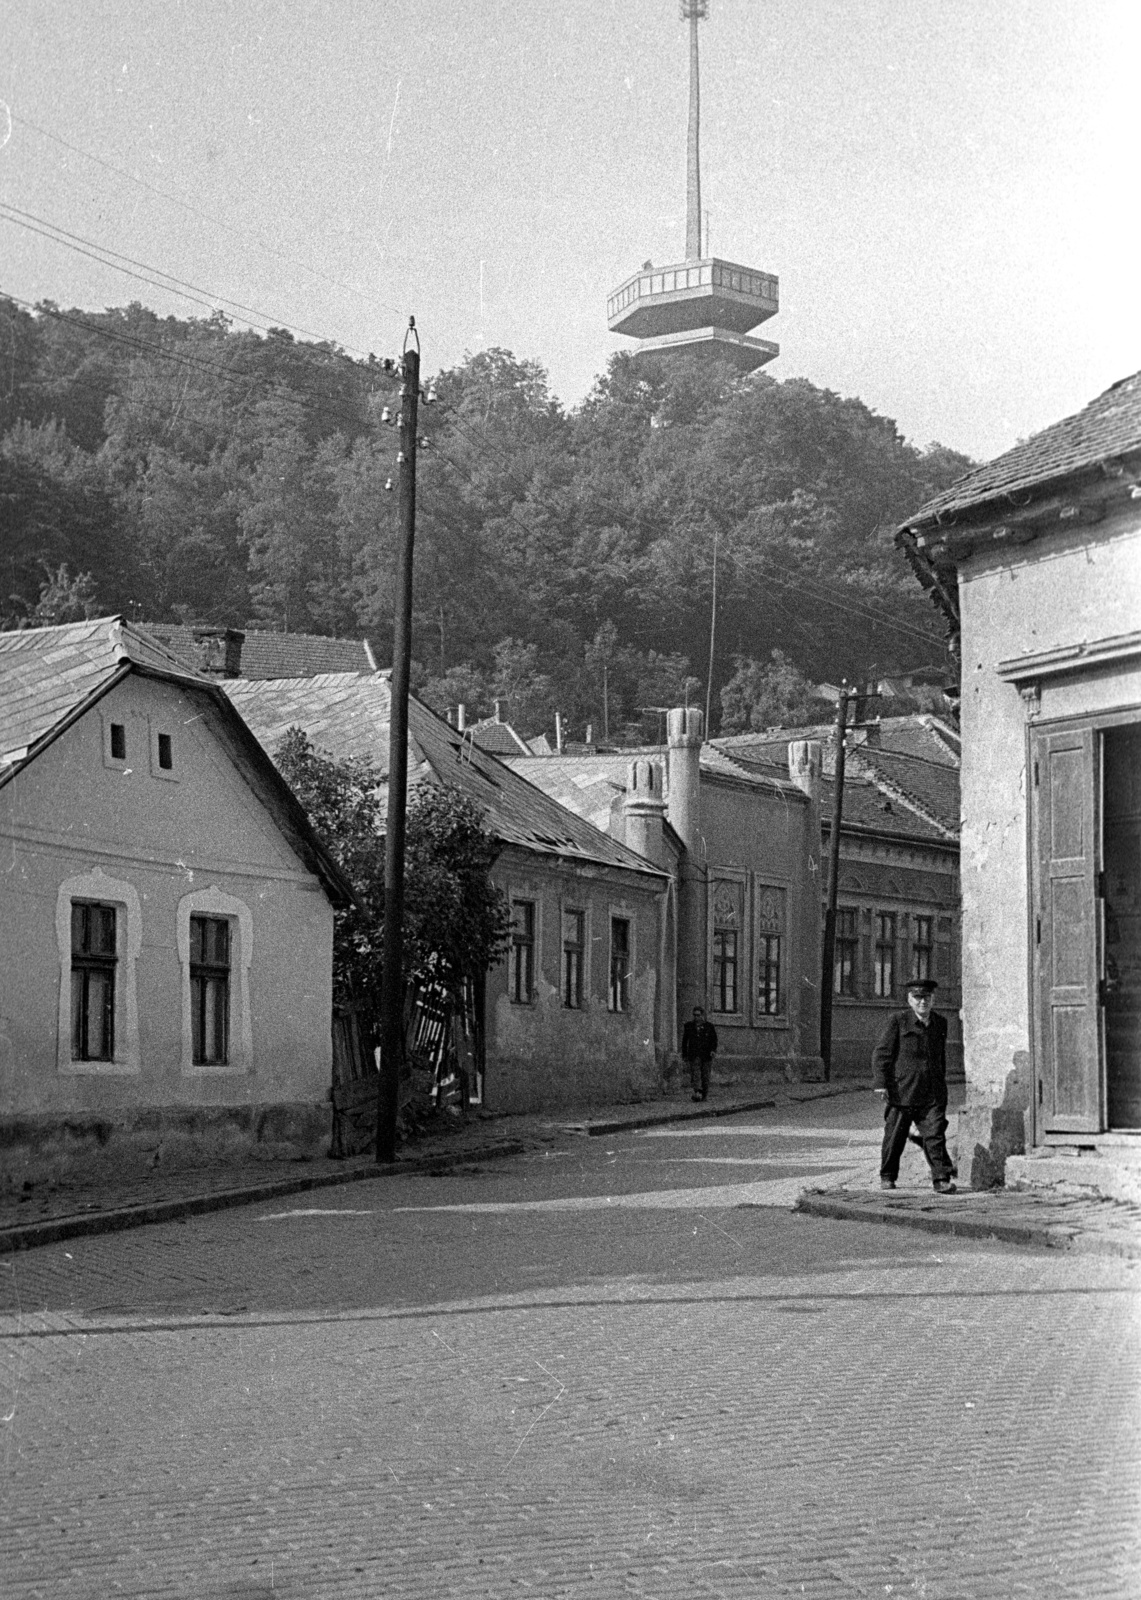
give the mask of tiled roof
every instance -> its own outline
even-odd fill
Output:
[[[510,724],[492,719],[488,719],[467,725],[466,733],[482,749],[501,756],[513,756],[531,753],[527,744],[516,732]]]
[[[320,878],[335,905],[349,903],[351,890],[314,832],[302,807],[224,696],[220,695],[217,679],[197,673],[144,630],[116,616],[57,626],[0,634],[0,783],[8,780],[55,734],[122,677],[133,671],[163,679],[209,697],[215,735],[256,792],[299,857]]]
[[[485,813],[487,829],[501,842],[545,854],[553,854],[659,875],[652,864],[598,831],[488,752],[484,751],[413,697],[409,703],[409,780],[450,784],[470,799]],[[315,747],[339,759],[355,756],[369,757],[382,775],[387,774],[390,704],[388,674],[326,674],[307,679],[263,680],[228,679],[220,683],[266,750],[272,754],[290,727],[301,727]]]
[[[878,742],[849,744],[844,795],[844,822],[850,825],[947,841],[959,835],[959,739],[953,728],[927,713],[907,716],[884,718],[874,726]],[[715,742],[740,762],[763,772],[785,763],[788,744],[794,739],[813,738],[822,742],[824,761],[822,808],[826,821],[832,811],[833,730],[827,725],[731,736]]]
[[[30,629],[0,634],[0,767],[8,764],[50,733],[88,699],[131,665],[188,681],[207,682],[138,628],[115,616],[39,629]]]
[[[332,672],[369,672],[375,665],[365,641],[285,632],[245,630],[241,651],[240,676],[252,679],[304,678]],[[146,630],[192,667],[197,664],[193,628],[174,624],[146,623]]]
[[[516,757],[506,758],[506,763],[563,805],[605,832],[609,825],[611,802],[625,792],[629,765],[635,759],[654,759],[660,762],[663,778],[663,797],[668,799],[668,751],[660,745],[586,754]],[[760,771],[741,765],[708,741],[701,748],[701,770],[703,779],[715,782],[720,778],[781,794],[801,792],[789,779],[787,761],[782,768]]]
[[[1027,492],[1122,456],[1141,451],[1141,372],[1116,382],[1081,411],[1050,426],[985,465],[978,468],[926,503],[903,525],[907,529],[946,519],[992,500]]]

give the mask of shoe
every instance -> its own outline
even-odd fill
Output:
[[[952,1182],[948,1180],[946,1181],[936,1181],[933,1185],[934,1192],[940,1194],[952,1194],[957,1193],[956,1185]]]
[[[883,1190],[896,1190],[896,1181],[886,1178],[881,1178],[880,1183],[880,1188]]]

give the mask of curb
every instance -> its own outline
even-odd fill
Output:
[[[722,1117],[753,1110],[774,1108],[777,1102],[768,1098],[688,1110],[681,1109],[661,1115],[562,1124],[558,1125],[563,1132],[593,1137],[665,1124]]]
[[[287,1179],[82,1214],[68,1215],[0,1229],[0,1256],[78,1237],[108,1233],[208,1213],[321,1188],[336,1187],[359,1181],[410,1174],[429,1174],[446,1171],[454,1167],[523,1153],[528,1147],[524,1141],[515,1140],[440,1156],[415,1158],[342,1172]]]
[[[787,1089],[777,1097],[711,1104],[699,1109],[679,1109],[668,1113],[625,1118],[557,1124],[561,1132],[592,1137],[664,1124],[723,1117],[749,1111],[774,1108],[784,1099],[804,1103],[862,1091],[866,1087],[861,1084],[835,1086],[824,1084],[798,1086],[819,1092],[797,1093]]]
[[[906,1227],[931,1233],[1029,1246],[1034,1248],[1106,1255],[1127,1259],[1141,1259],[1141,1240],[1120,1239],[1061,1224],[1003,1221],[980,1216],[955,1215],[952,1202],[940,1214],[832,1199],[821,1195],[802,1194],[793,1208],[795,1213],[828,1219],[878,1223]]]

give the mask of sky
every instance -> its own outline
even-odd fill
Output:
[[[0,0],[0,293],[91,309],[139,300],[164,314],[205,315],[218,304],[240,325],[286,325],[360,353],[398,354],[414,314],[427,373],[494,345],[540,362],[564,406],[580,404],[614,351],[633,345],[606,329],[606,295],[648,259],[660,265],[684,258],[688,34],[675,0],[100,0]],[[701,30],[703,199],[714,254],[779,276],[781,312],[755,332],[782,347],[767,371],[860,398],[920,447],[935,441],[987,460],[1141,367],[1135,66],[1141,41],[1137,0],[712,0]],[[179,279],[195,301],[91,259],[92,244]]]

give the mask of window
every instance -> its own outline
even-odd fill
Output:
[[[627,1012],[629,1004],[630,966],[630,920],[622,917],[611,917],[609,989],[608,1009],[613,1012]]]
[[[512,902],[512,937],[509,967],[509,994],[511,1002],[517,1004],[529,1004],[534,1000],[535,906],[534,901],[516,900]]]
[[[781,1011],[781,935],[763,934],[759,937],[758,954],[758,1010],[765,1015],[779,1015]]]
[[[858,925],[858,909],[853,907],[843,907],[836,910],[834,959],[834,994],[848,996],[856,996],[856,974],[859,942]]]
[[[876,997],[885,998],[892,996],[895,986],[895,962],[896,918],[894,913],[877,912],[875,917],[876,931],[874,977],[874,992]]]
[[[237,1076],[253,1071],[253,1018],[250,1001],[250,976],[254,947],[254,921],[249,905],[213,884],[181,897],[177,908],[176,939],[181,975],[181,1066],[183,1074]]]
[[[196,1065],[225,1065],[229,1057],[230,967],[231,936],[227,918],[190,915],[190,966],[192,1061]]]
[[[734,1013],[738,1011],[738,935],[735,929],[715,928],[713,936],[713,990],[712,1009],[717,1012]]]
[[[113,905],[75,900],[71,906],[71,1059],[77,1061],[112,1061],[114,1057],[115,975],[117,962],[116,909]]]
[[[756,888],[754,995],[753,1020],[785,1018],[787,1010],[782,968],[787,920],[787,891],[781,887],[759,884]]]
[[[739,965],[742,947],[741,930],[744,882],[732,879],[722,879],[711,883],[710,950],[710,1009],[716,1013],[734,1015],[740,1012]]]
[[[110,755],[113,760],[125,760],[127,752],[126,747],[126,729],[124,724],[118,723],[110,723]]]
[[[563,913],[563,1002],[566,1007],[578,1009],[583,1007],[585,950],[585,912],[577,909],[565,909]]]
[[[911,979],[929,979],[934,977],[934,918],[929,915],[915,915],[914,921],[911,957]]]
[[[157,744],[158,766],[165,771],[172,771],[173,765],[172,737],[168,734],[159,732],[157,736]]]

